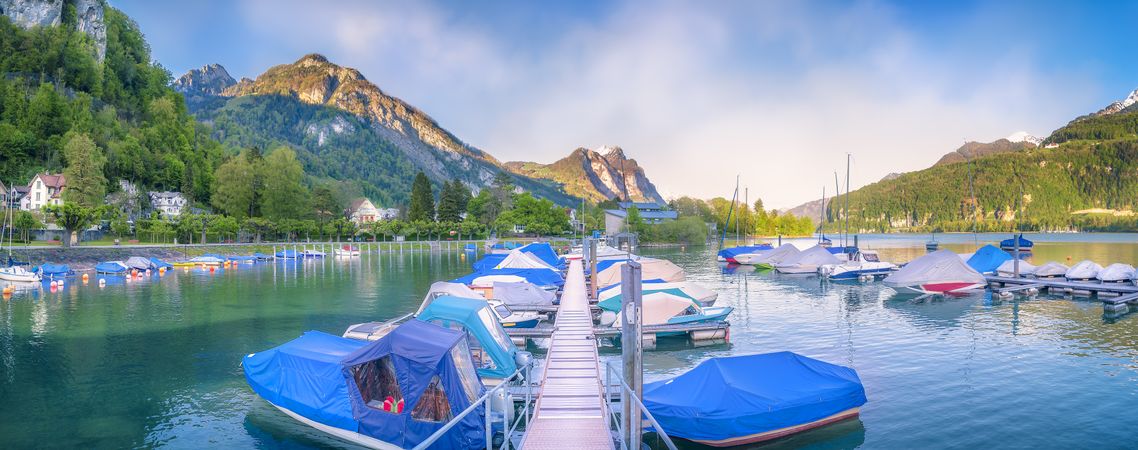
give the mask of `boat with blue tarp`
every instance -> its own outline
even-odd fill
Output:
[[[375,342],[355,340],[312,331],[278,347],[244,356],[242,365],[247,382],[256,394],[294,419],[348,442],[373,448],[411,448],[424,441],[481,398],[485,391],[471,360],[465,332],[415,320],[403,324]],[[462,418],[434,444],[439,448],[485,448],[484,406],[478,405],[475,412]]]
[[[564,258],[560,257],[549,243],[545,242],[534,242],[518,248],[521,252],[532,254],[547,264],[554,267],[560,268],[564,268],[565,263]]]
[[[1011,252],[1015,251],[1017,240],[1019,244],[1019,251],[1024,252],[1031,252],[1034,245],[1034,242],[1023,237],[1023,233],[1021,233],[1013,238],[1002,240],[1000,243],[1000,248],[1005,251]]]
[[[752,254],[773,249],[773,247],[768,243],[749,246],[739,246],[721,249],[717,254],[717,259],[722,262],[723,261],[731,263],[738,263],[735,257],[742,254]]]
[[[128,272],[129,268],[126,264],[121,261],[108,261],[99,263],[95,266],[95,270],[98,274],[121,275]]]
[[[667,434],[710,446],[725,447],[762,442],[857,417],[861,407],[867,401],[862,383],[854,369],[824,362],[790,352],[711,358],[675,378],[644,384],[643,403]]]
[[[296,259],[298,256],[298,252],[295,250],[286,249],[276,252],[275,257],[279,259]]]
[[[564,285],[564,278],[556,271],[548,269],[528,269],[508,268],[506,269],[488,269],[475,272],[451,281],[464,284],[476,290],[486,291],[492,289],[494,281],[503,282],[514,282],[523,281],[528,282],[548,290],[555,290]]]
[[[33,268],[32,272],[40,275],[41,278],[45,280],[57,280],[63,278],[74,276],[75,272],[71,270],[68,265],[61,265],[45,263]]]
[[[982,247],[969,257],[967,261],[968,265],[981,274],[989,274],[993,273],[1006,261],[1012,259],[1011,255],[1001,249],[989,244]]]
[[[440,296],[431,300],[416,317],[416,319],[444,327],[458,329],[467,332],[470,337],[468,344],[472,351],[472,359],[479,375],[487,385],[495,385],[518,370],[516,358],[518,351],[485,300],[481,300],[451,296]]]
[[[154,257],[149,258],[153,265],[157,269],[170,269],[174,267],[173,265],[158,258]]]

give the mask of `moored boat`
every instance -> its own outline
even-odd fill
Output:
[[[637,260],[641,266],[641,271],[642,279],[659,279],[668,282],[676,282],[685,281],[686,275],[683,269],[668,260],[658,259],[641,258]],[[622,278],[622,268],[626,263],[626,261],[617,261],[617,262],[597,272],[597,287],[604,287],[619,283]]]
[[[644,384],[644,405],[669,436],[682,438],[706,445],[724,447],[762,442],[858,417],[861,407],[867,401],[862,383],[855,370],[788,352],[711,358],[675,378]]]
[[[34,272],[26,270],[24,267],[16,265],[17,266],[12,266],[0,268],[0,280],[12,282],[37,282],[41,280],[40,275]]]
[[[818,245],[785,259],[781,262],[774,265],[775,270],[784,274],[817,274],[820,266],[841,264],[843,262],[825,247]]]
[[[983,288],[987,284],[984,276],[965,263],[958,255],[948,250],[938,250],[915,259],[891,274],[884,279],[884,284],[892,288],[901,294],[936,294],[959,293]]]
[[[1011,252],[1015,251],[1017,240],[1019,244],[1019,252],[1031,252],[1034,245],[1034,242],[1023,237],[1022,232],[1020,234],[1010,239],[1005,239],[1000,242],[1000,248],[1005,251]]]
[[[894,264],[881,261],[877,252],[865,250],[855,254],[853,260],[838,265],[824,265],[819,267],[820,274],[837,281],[844,280],[856,280],[885,277],[898,267]]]
[[[342,246],[333,250],[334,256],[341,257],[352,257],[359,256],[360,252],[359,248],[354,246],[348,245],[342,245]]]
[[[722,262],[746,264],[738,260],[738,255],[749,254],[754,254],[773,249],[770,244],[758,244],[760,245],[746,246],[740,246],[721,249],[717,254],[717,260]]]
[[[1100,265],[1090,260],[1084,260],[1069,268],[1063,276],[1069,281],[1087,281],[1096,280],[1099,273],[1104,268]]]
[[[791,258],[801,252],[797,247],[791,244],[784,244],[779,247],[766,252],[750,260],[749,264],[753,265],[758,270],[767,270],[774,269],[775,265],[780,263],[789,258]]]
[[[1014,259],[1010,259],[1003,262],[996,270],[997,275],[1005,277],[1014,277],[1016,269],[1016,262]],[[1026,261],[1020,260],[1018,264],[1019,277],[1025,277],[1035,275],[1037,267],[1031,264]]]
[[[692,298],[661,291],[642,294],[642,325],[686,324],[724,321],[733,310],[732,306],[702,308]],[[682,332],[657,332],[656,336],[663,336],[687,334]],[[612,323],[619,324],[622,316],[622,312],[617,312]],[[606,323],[602,319],[602,324],[611,325]]]
[[[36,267],[31,271],[39,274],[42,279],[55,280],[61,279],[75,275],[68,265],[64,265],[48,264],[46,263]]]
[[[687,281],[670,283],[657,279],[642,280],[641,287],[642,294],[654,291],[662,291],[675,290],[694,300],[703,307],[713,306],[718,297],[718,293],[691,281]],[[618,299],[618,304],[622,293],[620,282],[598,290],[598,304],[614,297]],[[612,310],[615,311],[620,308],[616,308]]]
[[[1063,278],[1070,267],[1058,262],[1049,262],[1047,263],[1036,267],[1034,271],[1034,277],[1045,279],[1052,278]]]
[[[1129,283],[1134,279],[1135,273],[1135,269],[1133,265],[1122,263],[1114,263],[1104,268],[1096,274],[1096,279],[1103,283]]]
[[[966,260],[968,265],[982,274],[987,274],[994,273],[1001,264],[1012,259],[1012,256],[1006,252],[992,245],[985,245],[969,256]]]
[[[472,364],[465,332],[415,320],[404,323],[379,340],[370,342],[344,338],[313,331],[280,346],[244,356],[242,366],[247,382],[256,394],[294,419],[345,441],[373,448],[410,448],[424,441],[469,407],[486,392]],[[478,404],[476,412],[458,421],[435,444],[441,448],[478,448],[486,446],[483,407]]]
[[[100,274],[119,275],[126,274],[130,269],[123,261],[109,261],[96,264],[95,269],[96,273]]]

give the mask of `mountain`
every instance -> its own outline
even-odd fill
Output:
[[[233,82],[221,65],[209,65],[183,75],[175,85],[191,100],[186,103],[199,120],[212,124],[217,138],[230,145],[267,147],[284,144],[296,147],[307,172],[315,176],[355,183],[367,194],[377,196],[381,203],[388,206],[406,201],[413,172],[422,169],[437,186],[456,178],[476,190],[489,186],[497,173],[511,173],[493,156],[460,140],[421,110],[384,92],[355,69],[336,65],[322,55],[308,54],[291,64],[274,66],[256,78]],[[572,205],[578,202],[551,181],[511,175],[515,184],[525,190],[563,205]]]
[[[1127,97],[1121,100],[1113,102],[1109,105],[1101,110],[1093,114],[1092,116],[1101,116],[1119,113],[1127,110],[1134,111],[1134,105],[1138,104],[1138,88],[1130,93]]]
[[[810,219],[812,224],[817,224],[824,208],[826,208],[830,203],[832,198],[827,197],[824,205],[822,199],[813,200],[792,208],[780,211],[783,214],[787,214],[799,217]]]
[[[550,180],[560,185],[566,193],[595,202],[616,198],[666,203],[637,162],[633,159],[628,158],[620,147],[605,146],[598,149],[577,148],[569,156],[549,164],[542,164],[530,162],[507,162],[505,167],[515,173],[527,177]]]
[[[1013,135],[1008,138],[1003,138],[989,143],[967,142],[956,150],[943,156],[934,165],[954,164],[995,154],[1019,151],[1037,147],[1042,140],[1021,132]]]

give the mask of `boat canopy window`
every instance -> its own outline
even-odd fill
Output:
[[[863,260],[867,262],[879,262],[880,260],[878,254],[874,252],[863,252],[861,255]]]
[[[428,386],[420,397],[415,407],[411,413],[412,419],[429,422],[449,422],[453,417],[450,405],[445,392],[441,385],[438,375],[435,375],[431,380]]]
[[[454,362],[466,395],[469,402],[473,403],[476,399],[476,395],[481,384],[472,362],[470,349],[465,341],[461,341],[451,349],[451,355]]]
[[[487,369],[491,370],[498,369],[490,355],[483,351],[481,343],[475,336],[468,331],[462,323],[454,321],[439,319],[432,319],[427,322],[444,327],[465,332],[467,337],[466,341],[474,363],[479,369]]]
[[[478,311],[478,316],[495,340],[502,349],[508,349],[513,345],[512,342],[502,329],[499,323],[495,318],[492,317],[487,307]]]
[[[683,316],[696,315],[700,313],[699,309],[694,305],[688,307],[679,314],[677,315],[679,316]]]
[[[504,319],[512,315],[512,311],[505,305],[498,305],[493,307],[500,319]]]
[[[382,358],[350,367],[352,374],[365,404],[370,408],[396,414],[402,412],[404,403],[400,388],[395,373],[393,363],[389,355]]]

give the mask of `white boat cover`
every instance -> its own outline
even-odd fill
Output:
[[[660,283],[651,283],[641,284],[642,291],[651,290],[659,290],[678,289],[685,294],[693,298],[702,304],[709,304],[717,299],[718,293],[693,282],[687,281],[682,282]],[[620,288],[612,288],[607,290],[600,292],[598,296],[598,301],[602,301],[615,296],[621,295],[622,292]]]
[[[1135,272],[1135,267],[1124,263],[1113,263],[1098,272],[1097,278],[1104,282],[1121,282],[1133,279]]]
[[[1084,260],[1074,265],[1065,273],[1065,277],[1069,279],[1092,279],[1096,278],[1099,272],[1103,269],[1101,265],[1089,260]]]
[[[687,278],[684,270],[668,260],[643,258],[639,262],[642,268],[641,279],[644,280],[659,279],[667,282],[676,282],[683,281]],[[610,266],[597,274],[597,279],[598,287],[604,287],[621,282],[621,275],[622,268],[627,262],[621,261]]]
[[[1069,267],[1058,262],[1050,262],[1036,267],[1034,273],[1037,278],[1044,277],[1055,277],[1064,276],[1069,269]]]
[[[552,306],[556,295],[554,292],[547,291],[531,283],[525,282],[514,283],[496,282],[493,285],[493,291],[492,298],[499,300],[504,304],[511,307],[516,306]]]
[[[996,270],[997,274],[1001,276],[1010,277],[1015,276],[1015,259],[1011,259],[1003,262]],[[1020,260],[1018,269],[1020,276],[1035,274],[1037,267],[1031,264],[1026,261]]]
[[[978,272],[972,268],[956,254],[948,250],[939,250],[920,257],[910,262],[884,279],[884,284],[891,287],[902,287],[944,282],[956,282],[983,283],[987,280]]]
[[[689,299],[664,292],[655,292],[643,295],[642,300],[643,304],[642,309],[642,325],[647,325],[666,324],[670,318],[675,317],[689,308],[694,308],[697,314],[702,313],[699,307]],[[621,324],[622,312],[617,312],[617,319],[613,324]]]
[[[628,256],[629,252],[625,251],[606,245],[598,245],[596,255],[597,259],[601,259],[624,258]],[[634,259],[635,255],[633,255]]]
[[[125,261],[125,265],[131,268],[141,270],[147,270],[153,268],[154,266],[153,262],[146,258],[135,256],[137,257],[130,257]]]
[[[421,305],[415,315],[419,314],[436,298],[442,296],[450,296],[483,300],[484,298],[482,295],[463,284],[443,281],[433,282]]]
[[[754,264],[760,264],[764,263],[771,264],[777,264],[782,262],[802,252],[795,246],[791,244],[785,244],[777,248],[766,252],[751,261]]]
[[[516,275],[488,275],[484,276],[478,277],[471,281],[471,286],[482,288],[492,288],[494,283],[499,282],[508,282],[512,283],[517,282],[525,282],[526,278]]]
[[[508,268],[519,269],[544,269],[557,270],[543,261],[536,256],[530,253],[524,252],[518,249],[513,249],[507,255],[498,265],[493,268],[498,269],[504,269]]]
[[[781,266],[818,266],[828,264],[841,264],[842,260],[832,254],[825,248],[821,246],[814,246],[795,255],[787,258],[776,265]]]

